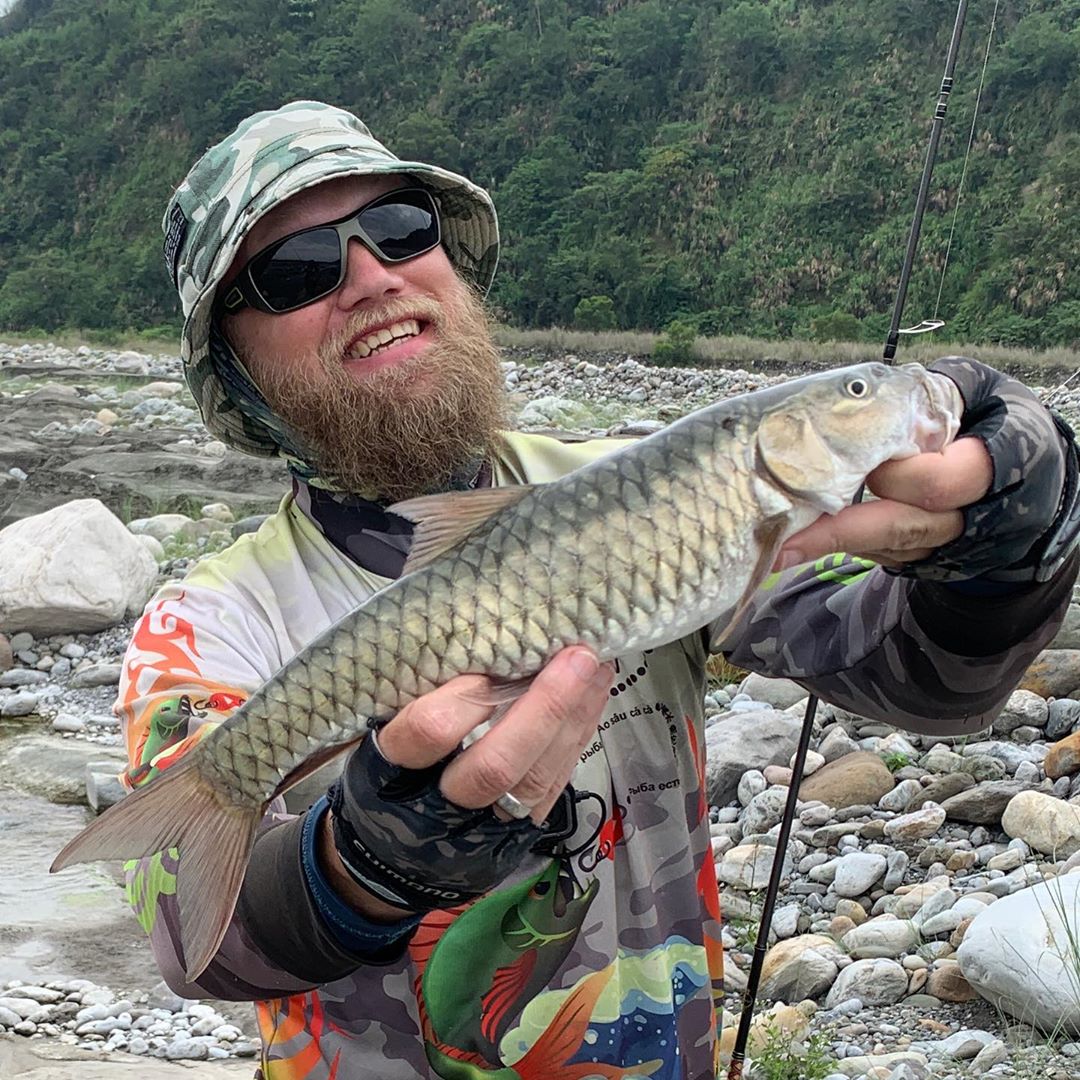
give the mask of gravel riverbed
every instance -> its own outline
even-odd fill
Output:
[[[1080,1061],[1080,958],[1067,950],[1080,919],[1064,902],[1054,937],[1053,897],[1071,898],[1080,876],[1080,806],[1080,614],[1080,609],[991,730],[968,741],[918,737],[826,706],[819,713],[766,966],[757,1055],[767,1055],[765,1026],[777,1025],[791,1053],[809,1055],[784,1073],[751,1070],[749,1076],[917,1080],[929,1077],[1075,1077]],[[258,1043],[249,1005],[179,1000],[160,982],[137,922],[124,903],[116,868],[88,867],[51,879],[46,864],[92,810],[120,796],[114,776],[124,758],[121,735],[111,707],[132,619],[127,615],[102,632],[69,627],[0,636],[0,821],[8,870],[0,889],[0,1076],[33,1080],[251,1076]],[[158,582],[183,576],[194,562],[258,523],[288,489],[282,466],[236,455],[205,433],[175,357],[93,348],[0,344],[0,527],[93,496],[121,517],[154,558]],[[727,1038],[732,1037],[801,719],[803,692],[792,684],[752,678],[714,682],[706,700],[713,844],[725,918]],[[659,369],[627,356],[577,356],[506,350],[503,370],[521,428],[594,434],[647,434],[697,406],[781,380],[780,376],[736,370]],[[1012,924],[1049,927],[1041,942],[994,938],[994,912]],[[1063,389],[1053,403],[1072,424],[1080,420],[1080,390]]]

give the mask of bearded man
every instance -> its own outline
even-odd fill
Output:
[[[493,728],[483,675],[462,675],[414,701],[357,745],[325,794],[293,815],[278,801],[261,824],[234,916],[211,963],[188,983],[178,929],[175,850],[142,861],[131,874],[133,896],[166,980],[183,996],[254,1000],[261,1034],[263,1080],[462,1078],[712,1077],[717,1067],[722,948],[704,779],[706,629],[670,645],[604,665],[583,645],[564,648]],[[158,592],[136,628],[119,694],[134,784],[167,768],[315,637],[401,573],[412,527],[388,507],[415,495],[551,480],[621,445],[604,439],[573,444],[509,431],[500,368],[481,302],[495,271],[499,239],[491,199],[465,178],[424,163],[399,161],[350,113],[316,102],[297,102],[249,118],[195,164],[164,216],[166,262],[184,304],[184,369],[210,432],[238,450],[285,459],[293,490],[261,528]],[[886,464],[869,479],[879,500],[820,521],[787,543],[778,578],[739,619],[724,648],[735,663],[769,675],[790,675],[830,702],[917,732],[954,734],[984,729],[1063,617],[1076,573],[1077,457],[1071,435],[1018,383],[973,361],[950,357],[938,363],[964,397],[963,436],[943,453]],[[835,555],[824,574],[810,560],[847,549],[875,558]],[[182,714],[186,728],[157,722]]]

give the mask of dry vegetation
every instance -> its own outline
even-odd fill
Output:
[[[835,366],[880,359],[882,350],[879,344],[848,342],[817,342],[802,340],[771,341],[742,336],[696,338],[692,351],[702,367],[756,364]],[[902,342],[898,358],[903,361],[927,362],[940,356],[954,354],[973,356],[995,367],[1056,370],[1080,368],[1080,350],[1061,348],[1042,350],[951,342],[929,334],[914,340]],[[584,332],[555,327],[541,330],[523,330],[500,325],[495,333],[499,343],[508,347],[564,349],[569,352],[621,353],[643,357],[649,354],[663,335],[644,332]]]

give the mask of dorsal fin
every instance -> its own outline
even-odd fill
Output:
[[[519,485],[505,487],[422,496],[397,503],[387,508],[391,512],[415,523],[415,528],[410,553],[402,570],[402,576],[426,565],[474,531],[478,526],[502,509],[519,501],[532,491],[536,485]]]

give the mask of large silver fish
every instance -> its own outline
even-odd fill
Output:
[[[180,848],[177,891],[187,975],[193,980],[204,970],[221,942],[235,905],[256,830],[270,800],[364,736],[368,717],[387,719],[404,705],[463,672],[496,676],[492,697],[504,703],[525,690],[529,679],[564,646],[584,642],[604,660],[662,645],[727,616],[729,626],[766,575],[785,539],[820,516],[847,506],[867,474],[885,460],[943,448],[956,432],[962,404],[953,383],[914,364],[893,368],[874,363],[813,375],[703,408],[636,444],[596,461],[552,483],[422,497],[393,508],[417,523],[413,546],[402,576],[319,636],[258,690],[239,710],[159,777],[112,808],[64,847],[51,869],[101,858],[136,858],[174,846]]]

